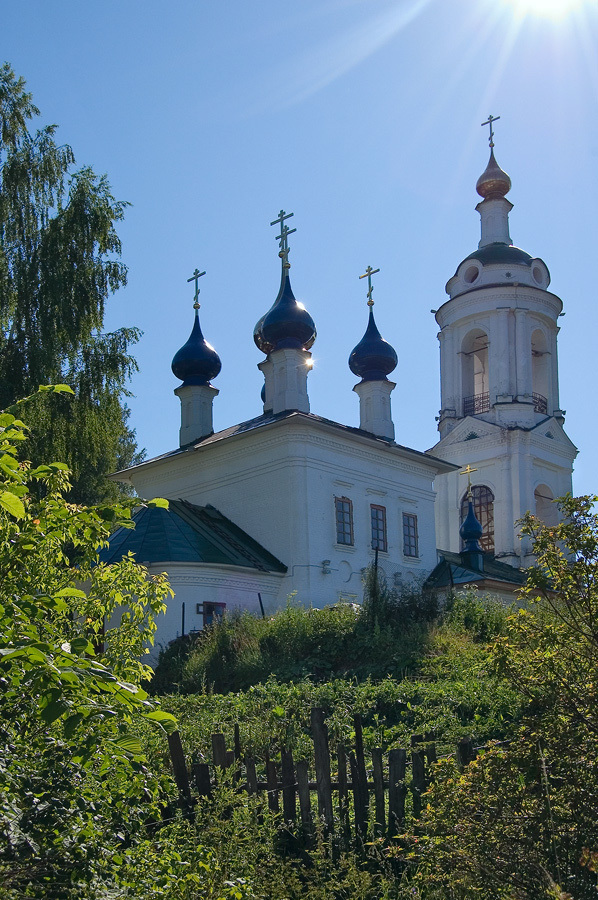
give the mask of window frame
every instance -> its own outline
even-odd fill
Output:
[[[335,532],[336,544],[345,547],[354,546],[354,530],[353,503],[351,499],[345,496],[335,496],[334,497],[335,521]],[[339,514],[342,516],[347,515],[349,520],[339,519]],[[343,510],[342,505],[347,505],[349,509]],[[348,523],[348,533],[345,527]],[[350,540],[344,540],[347,536]]]
[[[388,533],[387,524],[386,507],[378,504],[370,504],[370,521],[371,543],[371,548],[380,552],[388,552]],[[381,517],[376,519],[376,528],[375,523],[374,510],[378,513],[382,513]],[[379,536],[380,530],[382,534],[382,543]],[[375,538],[374,534],[375,529],[377,533]]]
[[[419,546],[418,523],[418,518],[417,514],[402,511],[402,518],[403,542],[403,554],[406,558],[413,559],[419,559]],[[406,520],[412,520],[413,524],[408,523]],[[408,552],[408,547],[410,551],[413,548],[415,552]],[[413,528],[413,534],[410,533]]]

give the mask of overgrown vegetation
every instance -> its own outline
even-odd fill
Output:
[[[425,653],[432,623],[438,614],[438,604],[435,596],[415,590],[390,589],[372,568],[367,574],[363,607],[341,603],[321,609],[306,609],[290,601],[285,609],[266,619],[260,619],[247,613],[234,612],[196,636],[186,636],[162,651],[151,689],[157,693],[211,691],[219,693],[245,690],[272,677],[281,682],[294,682],[305,678],[318,682],[340,677],[381,679],[390,676],[399,678],[416,670]]]
[[[441,612],[430,598],[400,595],[370,581],[363,610],[340,606],[317,612],[291,606],[267,621],[235,617],[218,624],[177,660],[173,652],[163,658],[162,689],[167,687],[169,661],[173,690],[158,708],[138,686],[147,672],[137,660],[143,638],[151,634],[168,588],[128,558],[116,566],[97,565],[96,551],[116,524],[131,524],[128,506],[79,507],[66,502],[67,474],[64,464],[30,467],[18,463],[17,447],[26,440],[27,429],[10,413],[0,416],[0,794],[0,877],[7,900],[204,900],[470,900],[588,900],[596,896],[598,776],[598,521],[589,498],[562,500],[563,524],[547,528],[529,515],[522,527],[532,538],[539,565],[529,576],[526,606],[510,609],[471,593],[454,596]],[[312,706],[324,707],[332,746],[354,743],[355,714],[362,716],[365,750],[407,748],[412,734],[434,732],[441,758],[432,770],[420,820],[414,820],[410,803],[402,831],[345,849],[330,841],[317,821],[315,843],[308,844],[258,797],[239,791],[233,775],[220,772],[212,799],[198,799],[189,822],[178,805],[164,730],[179,724],[188,761],[209,759],[212,733],[223,731],[230,747],[237,723],[242,751],[273,760],[290,747],[299,759],[311,751],[308,714]],[[479,746],[477,758],[463,769],[453,753],[456,742],[467,735]],[[102,621],[124,603],[127,609],[119,624],[102,635]]]

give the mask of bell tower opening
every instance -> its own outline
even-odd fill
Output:
[[[489,343],[487,334],[479,328],[469,332],[463,340],[461,350],[463,416],[474,415],[488,411],[490,407],[488,360],[488,349]]]
[[[553,493],[547,485],[541,484],[534,490],[535,510],[535,516],[548,526],[553,526],[558,524],[558,512]]]
[[[550,357],[548,349],[546,336],[542,330],[537,329],[532,332],[531,343],[532,369],[532,387],[535,412],[547,414],[548,410],[549,384],[550,375],[549,370]]]

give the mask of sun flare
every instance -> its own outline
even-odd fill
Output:
[[[586,0],[506,0],[507,4],[511,6],[516,14],[521,17],[532,15],[547,18],[558,19],[562,19],[583,5]]]

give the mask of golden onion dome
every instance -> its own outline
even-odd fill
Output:
[[[476,189],[479,195],[485,198],[492,196],[505,196],[511,188],[511,180],[508,174],[502,170],[496,161],[492,148],[491,150],[489,162],[484,172],[479,178],[476,185]]]

